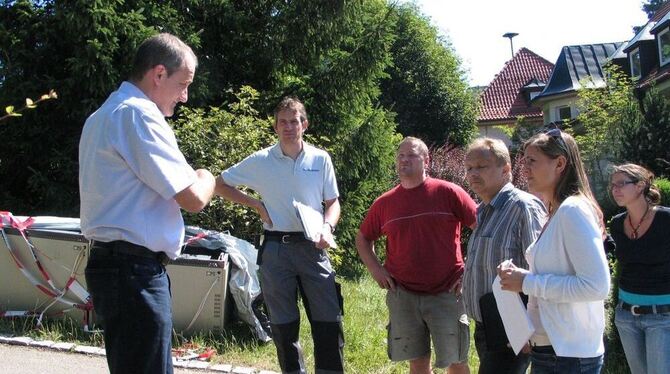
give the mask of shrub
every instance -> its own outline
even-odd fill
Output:
[[[251,87],[245,86],[234,94],[238,101],[221,107],[212,107],[208,109],[198,109],[184,108],[174,122],[174,130],[180,144],[180,148],[193,168],[205,168],[216,175],[256,151],[268,146],[274,142],[271,119],[260,117],[253,105],[259,93]],[[190,224],[220,231],[229,231],[234,235],[254,243],[256,234],[262,231],[261,223],[255,211],[249,208],[220,199],[213,199],[210,205],[204,212],[197,214],[185,214],[185,221]]]
[[[670,206],[670,179],[664,178],[655,179],[654,184],[659,190],[661,194],[661,200],[660,205],[665,206]]]

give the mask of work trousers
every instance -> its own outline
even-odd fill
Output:
[[[306,373],[302,352],[299,342],[299,332],[300,316],[297,303],[298,293],[300,293],[311,327],[314,344],[315,374],[343,373],[343,349],[344,341],[341,322],[342,314],[341,310],[342,306],[339,288],[335,281],[335,275],[325,250],[317,249],[313,242],[304,240],[284,243],[281,239],[271,238],[262,243],[260,271],[261,286],[270,317],[274,342],[276,346],[279,364],[283,373]]]

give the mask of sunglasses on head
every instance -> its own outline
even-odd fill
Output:
[[[566,143],[562,136],[562,132],[559,127],[554,127],[544,131],[544,134],[554,139],[561,149],[567,153],[568,152],[568,148]]]

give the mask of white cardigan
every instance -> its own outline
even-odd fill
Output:
[[[603,242],[597,216],[587,200],[578,196],[571,196],[564,200],[537,241],[530,245],[526,252],[526,257],[529,264],[531,273],[526,275],[523,282],[522,291],[529,296],[529,312],[535,302],[539,308],[540,320],[555,351],[558,356],[588,358],[604,354],[603,335],[605,326],[604,301],[608,294],[610,285],[609,270],[603,247]]]

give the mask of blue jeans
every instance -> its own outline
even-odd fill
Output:
[[[565,357],[557,356],[552,352],[539,352],[534,349],[531,352],[531,374],[599,374],[603,365],[603,355],[589,358]]]
[[[124,373],[165,373],[169,374],[173,372],[171,353],[172,312],[169,279],[163,265],[155,259],[116,253],[101,255],[93,247],[85,272],[87,286],[92,298],[97,319],[103,327],[107,362],[111,374]]]
[[[615,314],[615,323],[621,339],[628,364],[633,374],[642,373],[654,374],[659,373],[670,373],[670,313],[634,315],[628,310],[617,307]]]

